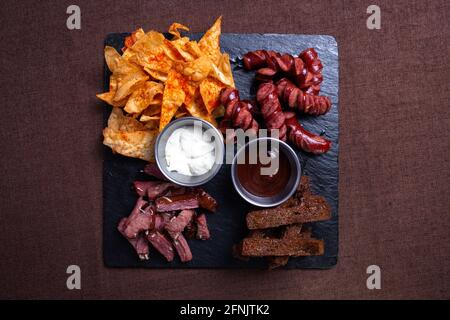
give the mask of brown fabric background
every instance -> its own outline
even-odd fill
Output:
[[[3,1],[0,6],[1,42],[0,64],[1,112],[0,140],[2,157],[0,163],[0,298],[129,298],[201,299],[214,298],[236,299],[381,298],[450,298],[450,89],[450,3],[445,1],[161,1]],[[223,32],[256,32],[330,34],[338,39],[340,58],[340,250],[338,266],[328,271],[268,271],[107,269],[102,262],[102,167],[101,144],[102,110],[94,94],[102,90],[103,61],[102,48],[106,33],[130,31],[137,26],[164,30],[174,21],[185,23],[195,31],[204,31],[220,13],[223,17]],[[82,8],[82,31],[69,31],[66,27],[66,7],[74,2]],[[82,268],[82,291],[66,290],[66,267],[75,263]],[[382,290],[366,289],[366,266],[378,264],[382,270]],[[366,7],[373,3],[381,6],[381,30],[371,31],[366,28]]]

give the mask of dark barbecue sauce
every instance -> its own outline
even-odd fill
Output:
[[[291,167],[288,158],[282,151],[274,153],[272,157],[277,157],[279,162],[279,166],[275,168],[273,175],[261,175],[261,167],[270,167],[270,163],[266,164],[262,164],[258,155],[257,163],[251,164],[249,163],[248,150],[246,154],[246,159],[244,164],[237,164],[237,176],[243,188],[254,195],[262,197],[271,197],[282,193],[289,181],[291,172]]]

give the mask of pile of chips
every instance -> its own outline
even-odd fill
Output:
[[[215,118],[222,116],[224,111],[219,99],[221,90],[226,87],[235,87],[228,54],[220,51],[221,16],[198,42],[181,36],[179,30],[190,30],[185,26],[174,22],[169,29],[172,39],[168,40],[163,34],[152,30],[146,33],[141,29],[136,30],[133,34],[126,38],[122,56],[112,47],[105,47],[105,59],[111,73],[109,91],[96,96],[114,107],[108,122],[108,127],[103,130],[104,144],[110,147],[113,151],[126,156],[138,158],[150,161],[154,161],[153,146],[157,135],[172,119],[187,116],[198,117],[217,126]]]

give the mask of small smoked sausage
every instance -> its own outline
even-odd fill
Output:
[[[305,113],[312,115],[322,115],[326,113],[330,110],[331,106],[331,100],[327,97],[323,96],[319,96],[308,93],[306,93],[301,90],[293,83],[286,78],[282,78],[276,83],[278,95],[280,99],[292,109],[296,109]]]
[[[288,131],[287,135],[290,142],[306,152],[310,152],[314,154],[321,154],[325,153],[329,150],[331,146],[331,142],[320,136],[314,134],[304,129],[301,125],[296,118],[295,113],[291,112],[285,112],[285,123]]]
[[[274,130],[278,130],[279,139],[285,142],[286,138],[287,129],[285,123],[285,119],[278,96],[276,86],[272,83],[267,82],[260,85],[257,91],[257,101],[260,106],[261,113],[263,117],[267,127],[270,131]]]

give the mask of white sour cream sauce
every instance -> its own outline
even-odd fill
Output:
[[[187,176],[198,176],[208,172],[213,167],[215,160],[215,146],[209,135],[205,134],[200,127],[186,126],[175,130],[169,137],[165,149],[165,156],[169,171],[174,171]]]

